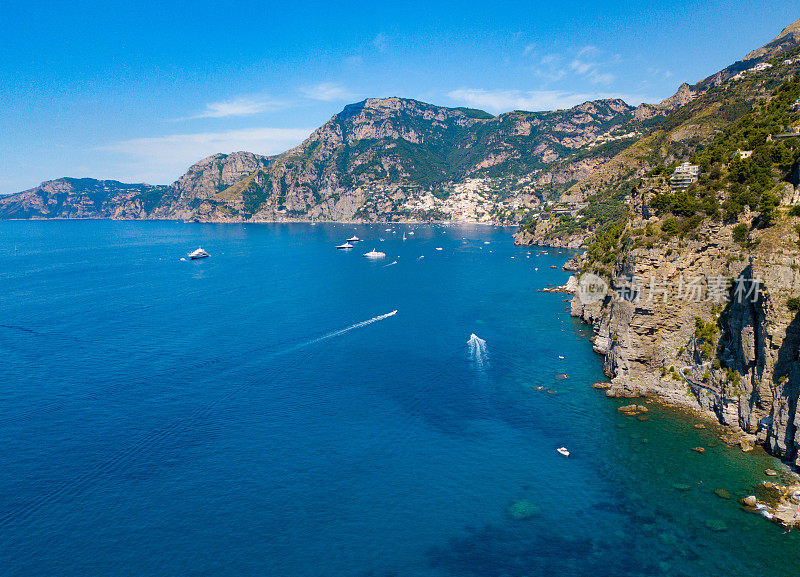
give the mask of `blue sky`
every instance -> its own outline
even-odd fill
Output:
[[[19,2],[3,0],[0,40],[0,193],[12,193],[61,176],[84,176],[160,184],[174,181],[193,162],[210,153],[243,150],[272,155],[295,145],[347,104],[369,97],[404,96],[446,106],[473,106],[497,113],[515,109],[539,110],[568,107],[592,98],[619,96],[632,104],[658,101],[673,94],[682,81],[694,82],[722,68],[775,37],[782,28],[800,16],[797,0],[734,1],[730,0],[617,2],[608,0],[543,2],[294,2],[87,2],[77,1]]]

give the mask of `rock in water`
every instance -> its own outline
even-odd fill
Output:
[[[714,531],[718,532],[722,532],[728,530],[726,523],[721,520],[717,520],[709,519],[705,521],[706,527]]]
[[[757,499],[753,494],[742,499],[742,504],[749,507],[755,507],[757,503]]]
[[[765,475],[770,476],[776,476],[779,474],[774,470],[769,468],[764,471]]]
[[[522,520],[533,516],[538,513],[539,509],[537,505],[527,500],[520,500],[511,505],[508,510],[509,514],[513,519]]]
[[[695,447],[691,450],[701,454],[705,452],[705,448],[703,447]]]
[[[718,488],[714,490],[714,492],[718,497],[725,499],[729,499],[731,498],[730,493],[726,490],[722,488]]]

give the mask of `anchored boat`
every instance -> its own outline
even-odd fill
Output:
[[[204,250],[205,249],[199,248],[194,251],[190,253],[188,253],[188,257],[193,260],[197,259],[206,258],[210,256],[211,255]]]
[[[343,243],[345,244],[338,245],[337,244],[336,249],[352,249],[354,246],[348,242]]]
[[[376,251],[373,247],[373,250],[364,254],[363,256],[372,259],[381,259],[386,257],[386,254],[384,252]]]

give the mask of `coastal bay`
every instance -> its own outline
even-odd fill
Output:
[[[563,295],[535,292],[539,288],[564,284],[569,273],[559,270],[571,251],[512,245],[510,228],[467,225],[193,224],[166,222],[53,221],[0,223],[0,276],[4,288],[0,346],[5,360],[0,367],[4,464],[0,472],[0,564],[9,575],[161,574],[406,575],[528,575],[546,571],[563,575],[665,575],[789,573],[796,562],[797,536],[743,509],[737,500],[755,492],[767,469],[786,470],[780,462],[758,450],[746,454],[719,441],[720,431],[674,409],[647,402],[647,415],[626,416],[616,409],[631,401],[609,399],[589,385],[602,379],[601,358],[591,350],[591,328],[570,317]],[[332,248],[354,234],[365,240],[348,252]],[[212,255],[201,261],[180,260],[200,245]],[[374,248],[388,255],[373,262],[360,254]],[[485,348],[467,346],[471,333],[485,341]],[[568,459],[555,451],[568,446]]]

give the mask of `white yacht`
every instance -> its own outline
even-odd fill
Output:
[[[354,235],[353,237],[347,239],[347,242],[359,242],[361,239],[358,237]]]
[[[386,257],[386,254],[384,252],[376,251],[373,247],[373,250],[364,254],[363,256],[372,259],[381,259]]]
[[[354,248],[354,245],[353,245],[348,242],[343,243],[345,244],[338,245],[337,244],[336,249],[350,249]]]
[[[197,259],[206,258],[210,256],[210,254],[200,247],[186,256],[193,260]]]
[[[566,457],[570,457],[570,453],[567,448],[563,447],[561,447],[557,449],[557,452]]]

